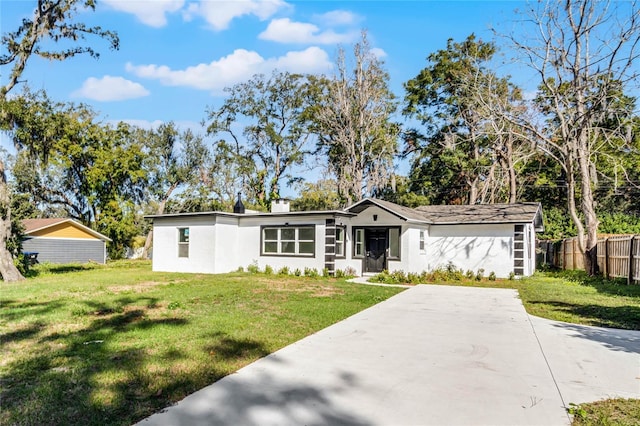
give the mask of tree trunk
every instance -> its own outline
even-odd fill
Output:
[[[586,142],[581,141],[581,151],[582,155],[579,155],[579,162],[581,181],[581,209],[584,216],[584,220],[586,231],[586,239],[584,249],[584,263],[585,271],[591,276],[597,275],[597,234],[599,222],[595,210],[595,205],[591,183],[591,179],[589,159],[583,154],[586,150]]]
[[[148,259],[149,257],[149,251],[152,245],[153,237],[153,229],[150,229],[148,233],[146,238],[141,257],[143,259]]]
[[[11,209],[9,191],[7,183],[4,162],[0,159],[0,273],[5,282],[14,282],[24,280],[24,278],[14,263],[12,255],[7,248],[6,244],[11,235]]]
[[[164,214],[166,204],[172,193],[176,189],[178,185],[177,183],[173,183],[166,192],[164,197],[159,204],[157,209],[156,214],[160,215]],[[148,259],[149,251],[152,245],[153,239],[153,228],[148,232],[143,249],[142,256],[141,254],[142,259]]]

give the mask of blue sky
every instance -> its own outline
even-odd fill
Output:
[[[368,1],[148,0],[143,1],[99,0],[96,11],[79,14],[79,20],[117,32],[120,38],[120,51],[110,51],[105,41],[95,38],[88,41],[102,56],[97,60],[85,55],[61,62],[50,62],[33,57],[23,78],[32,90],[45,89],[54,100],[89,103],[107,121],[125,121],[146,127],[169,121],[198,130],[207,108],[219,106],[224,98],[223,88],[246,80],[256,73],[269,73],[274,69],[293,72],[330,73],[338,46],[347,48],[358,39],[361,29],[366,29],[372,46],[385,61],[392,89],[399,98],[403,98],[402,83],[415,76],[426,64],[426,56],[446,46],[447,39],[462,40],[472,33],[483,39],[492,39],[491,26],[507,31],[516,17],[514,9],[525,6],[523,2],[509,1]],[[0,5],[0,27],[3,33],[14,30],[22,18],[29,15],[36,1],[22,0],[1,0]],[[510,68],[516,80],[520,79],[517,68]],[[5,136],[1,143],[8,149],[9,144]],[[3,69],[1,78],[5,80],[8,70]]]

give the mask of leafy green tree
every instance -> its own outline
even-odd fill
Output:
[[[225,89],[228,96],[220,109],[208,110],[208,135],[226,135],[230,140],[223,139],[216,144],[216,154],[220,159],[224,159],[223,167],[232,166],[243,176],[241,184],[243,192],[250,192],[254,201],[267,208],[272,199],[280,198],[281,187],[284,181],[290,184],[299,181],[300,177],[293,174],[293,167],[302,164],[310,151],[307,143],[310,136],[308,127],[303,119],[305,111],[308,107],[306,93],[309,87],[305,76],[276,71],[269,77],[257,74],[250,80]]]
[[[330,168],[338,184],[338,192],[343,203],[347,205],[381,191],[387,184],[393,172],[393,160],[397,152],[398,124],[390,121],[397,107],[395,98],[388,86],[388,75],[383,67],[383,63],[372,51],[364,31],[361,41],[353,46],[353,66],[350,67],[344,50],[340,48],[336,64],[336,75],[330,78],[321,78],[314,81],[315,92],[311,92],[315,99],[315,104],[308,118],[313,124],[318,140],[319,150],[327,156]]]
[[[424,205],[432,204],[430,198],[422,194],[412,191],[411,186],[412,182],[409,178],[404,176],[394,175],[389,186],[384,189],[378,196],[379,198],[401,205],[412,208]]]
[[[497,49],[494,43],[477,40],[473,34],[460,43],[449,40],[446,48],[428,56],[429,65],[414,78],[405,83],[405,115],[419,120],[423,126],[423,131],[411,130],[405,134],[405,155],[413,155],[413,161],[410,176],[413,190],[427,197],[435,204],[473,204],[483,202],[494,202],[499,199],[515,203],[517,194],[516,164],[528,155],[516,124],[503,120],[496,110],[516,111],[521,98],[519,89],[509,82],[508,78],[499,78],[489,67]]]
[[[111,256],[120,256],[123,252],[120,246],[126,246],[136,233],[125,231],[132,219],[133,210],[128,204],[141,199],[146,176],[142,163],[144,156],[141,143],[133,136],[135,129],[123,123],[115,127],[103,125],[96,121],[96,114],[84,105],[64,104],[51,101],[44,92],[26,93],[7,102],[5,111],[12,124],[11,133],[18,152],[13,172],[17,190],[24,194],[32,194],[34,204],[60,208],[69,216],[105,234],[114,241],[109,247]]]
[[[291,202],[291,208],[295,211],[307,211],[334,210],[339,209],[341,205],[340,198],[337,191],[337,184],[335,180],[323,179],[316,182],[306,182],[302,183],[299,197]]]
[[[161,125],[155,130],[146,131],[141,134],[146,143],[146,154],[144,164],[147,171],[145,190],[145,199],[156,204],[155,214],[163,214],[167,202],[174,192],[191,184],[196,184],[203,173],[209,154],[208,150],[203,141],[202,137],[196,135],[190,130],[180,132],[172,121]],[[152,230],[149,230],[144,247],[142,256],[146,258],[152,242]]]
[[[32,16],[23,19],[15,31],[3,33],[0,42],[2,49],[0,56],[0,67],[10,68],[10,72],[2,71],[4,75],[8,75],[6,82],[0,88],[0,130],[7,131],[14,127],[6,113],[7,94],[18,84],[31,57],[36,56],[51,60],[64,60],[80,54],[87,54],[98,58],[98,54],[92,47],[82,44],[88,36],[93,35],[108,41],[112,49],[119,48],[119,40],[116,34],[96,26],[90,27],[75,20],[77,14],[87,9],[95,10],[96,0],[37,0]],[[11,213],[10,196],[4,162],[0,158],[0,273],[6,282],[15,281],[24,279],[14,264],[11,254],[7,249],[6,244],[11,234]],[[58,50],[50,50],[53,46],[62,48]],[[47,153],[42,152],[44,159]]]

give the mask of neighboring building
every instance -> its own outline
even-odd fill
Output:
[[[65,218],[50,218],[46,219],[26,219],[22,221],[25,230],[22,244],[24,253],[38,253],[37,262],[66,263],[84,263],[92,261],[100,263],[106,263],[106,243],[112,240],[105,236],[71,219]]]
[[[153,220],[153,271],[224,273],[255,263],[262,269],[268,264],[276,270],[284,266],[294,269],[314,268],[319,271],[352,268],[357,274],[376,273],[386,269],[390,271],[421,272],[452,264],[464,270],[494,272],[497,277],[528,276],[535,271],[535,231],[542,231],[542,211],[540,203],[529,203],[459,206],[424,206],[413,209],[376,199],[365,199],[343,210],[326,211],[290,212],[286,201],[275,202],[270,213],[245,212],[236,205],[236,213],[214,212],[171,214],[147,216]]]

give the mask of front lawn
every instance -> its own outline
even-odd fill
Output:
[[[289,277],[245,274],[201,275],[151,272],[149,263],[128,263],[105,266],[54,268],[22,283],[0,284],[0,330],[2,337],[0,360],[0,424],[7,425],[129,425],[167,406],[258,359],[327,326],[398,293],[401,289],[354,285],[335,279]]]
[[[35,277],[21,283],[0,283],[0,424],[33,425],[129,425],[169,405],[256,360],[310,334],[402,291],[398,288],[356,285],[333,279],[240,273],[217,275],[153,273],[148,262],[124,262],[107,265],[40,267]],[[580,273],[565,272],[556,274],[546,273],[520,280],[463,279],[445,284],[511,288],[517,289],[528,312],[541,317],[582,324],[640,330],[640,286],[626,286],[589,278]],[[617,400],[594,405],[593,418],[590,404],[580,405],[586,424],[609,424],[589,421],[598,417],[614,419],[619,406]],[[624,405],[637,413],[639,400],[627,400]]]

